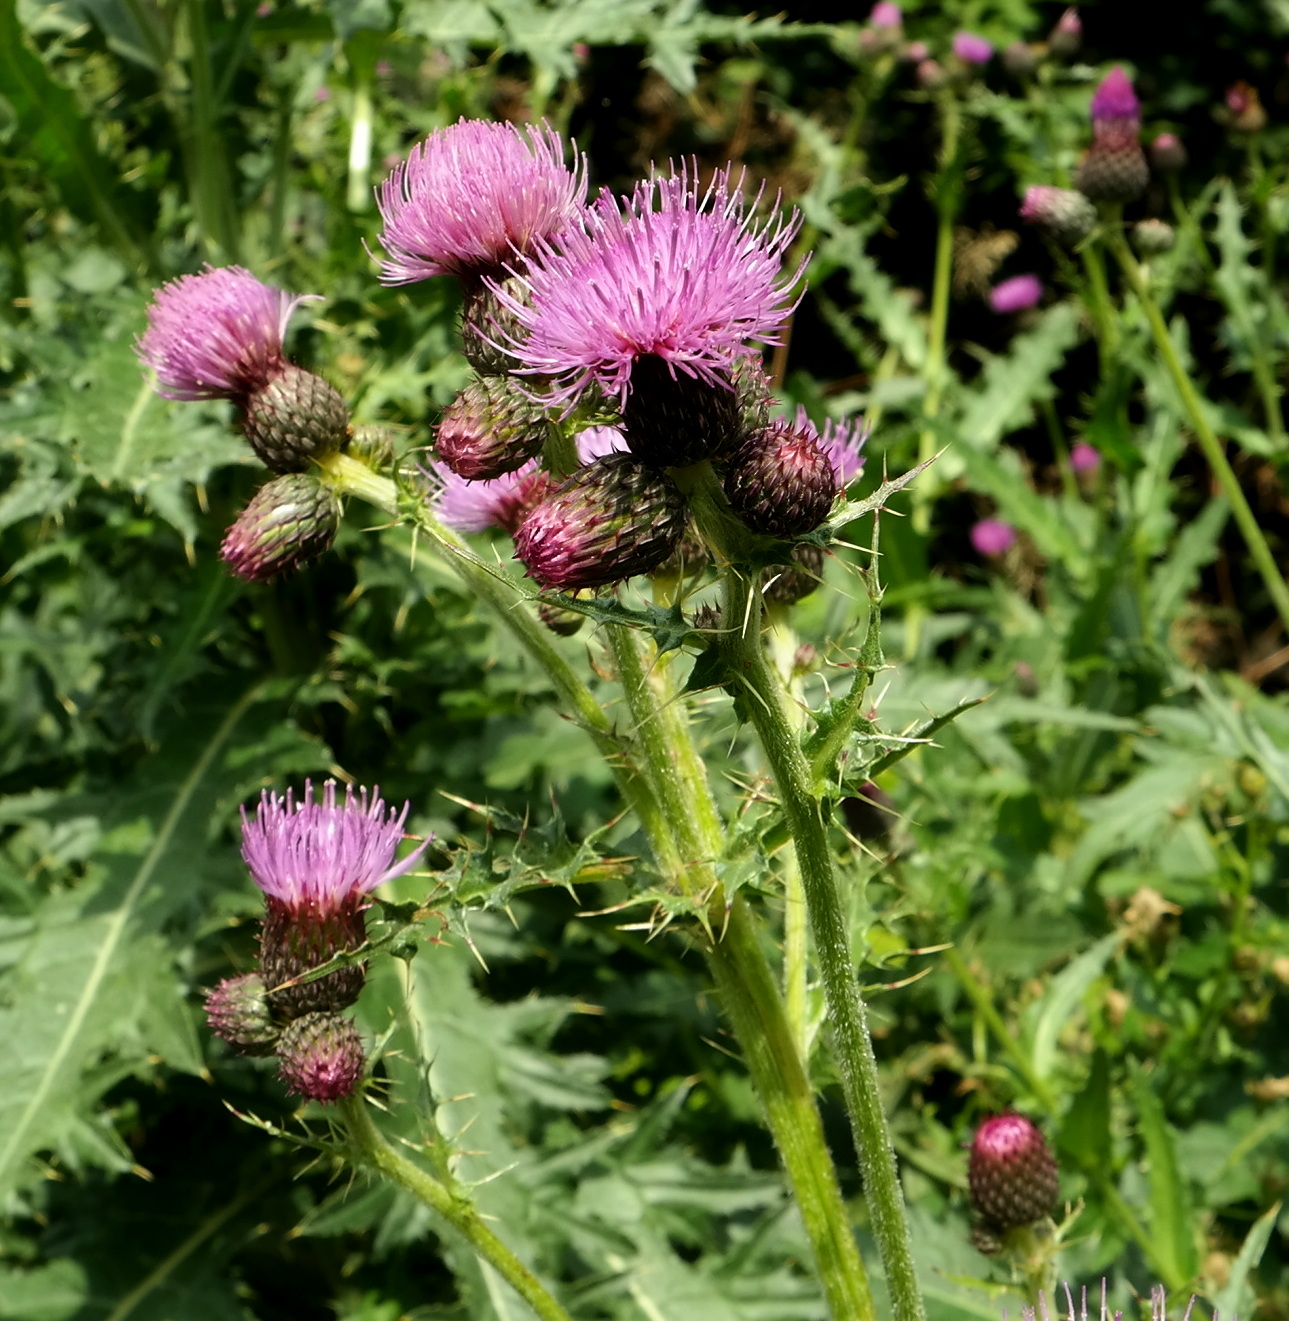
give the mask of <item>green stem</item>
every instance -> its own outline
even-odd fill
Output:
[[[191,117],[191,140],[188,165],[194,193],[194,203],[207,238],[217,245],[224,260],[234,262],[238,259],[239,247],[234,195],[229,176],[223,142],[217,127],[217,109],[210,57],[204,0],[187,0],[185,7],[191,51],[190,66],[192,112]]]
[[[781,807],[793,838],[806,897],[818,963],[827,1000],[834,1047],[861,1168],[875,1234],[887,1277],[895,1321],[920,1321],[924,1315],[913,1259],[890,1131],[881,1104],[877,1067],[855,970],[846,919],[835,879],[822,804],[813,792],[814,776],[785,707],[783,690],[768,661],[761,641],[761,595],[750,581],[731,568],[726,571],[723,645],[731,681],[748,692],[747,710],[775,779]]]
[[[477,1255],[505,1279],[543,1321],[572,1321],[568,1313],[537,1278],[493,1232],[470,1201],[397,1152],[373,1124],[362,1096],[352,1096],[338,1103],[348,1136],[353,1164],[374,1171],[405,1189],[449,1223],[468,1242]]]
[[[1145,312],[1156,346],[1190,419],[1193,431],[1223,493],[1229,500],[1234,518],[1285,628],[1289,633],[1289,590],[1225,453],[1204,412],[1202,402],[1187,374],[1167,326],[1138,264],[1130,251],[1118,225],[1107,230],[1107,241]]]
[[[1118,327],[1109,293],[1106,275],[1099,251],[1090,243],[1082,247],[1081,254],[1090,292],[1090,305],[1098,346],[1101,370],[1104,375],[1113,363],[1118,347]]]

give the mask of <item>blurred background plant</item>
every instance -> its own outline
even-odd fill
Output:
[[[0,1],[0,574],[0,1197],[0,1315],[36,1319],[509,1317],[516,1303],[400,1195],[332,1181],[270,1073],[207,1040],[199,991],[253,960],[256,899],[236,856],[236,807],[261,788],[337,771],[414,803],[414,828],[470,844],[474,878],[536,870],[575,883],[491,903],[480,884],[467,930],[408,965],[380,964],[360,1007],[371,1033],[389,1032],[386,1083],[399,1098],[436,1097],[441,1131],[467,1130],[480,1204],[585,1318],[808,1318],[824,1311],[742,1064],[728,1053],[700,962],[665,934],[646,941],[623,868],[583,884],[581,843],[618,808],[581,731],[551,709],[544,680],[408,536],[367,537],[351,517],[331,554],[290,579],[251,586],[227,576],[215,548],[258,476],[220,405],[166,405],[139,376],[131,346],[153,285],[211,260],[328,299],[294,334],[294,353],[339,386],[360,422],[389,424],[412,447],[466,379],[447,282],[383,290],[363,249],[380,229],[370,190],[413,141],[462,115],[553,122],[591,154],[594,185],[626,188],[652,160],[694,155],[704,170],[733,160],[801,206],[815,261],[775,377],[816,415],[868,414],[868,487],[947,445],[901,517],[881,522],[888,671],[875,688],[888,731],[993,693],[845,807],[844,859],[930,1316],[996,1317],[1013,1268],[972,1246],[965,1143],[985,1116],[1015,1106],[1047,1133],[1062,1171],[1051,1251],[1070,1278],[1109,1277],[1115,1304],[1194,1287],[1227,1315],[1289,1316],[1281,1198],[1289,1176],[1289,1052],[1277,1027],[1289,986],[1284,875],[1289,832],[1289,635],[1196,432],[1218,440],[1274,562],[1285,563],[1284,295],[1289,19],[1281,6],[1210,1],[1172,8],[1167,30],[1128,36],[1113,5],[1087,6],[1077,35],[1059,5],[915,4],[868,22],[796,5],[789,19],[653,0],[265,4]],[[1026,188],[1074,181],[1094,89],[1113,63],[1133,73],[1154,172],[1126,213],[1138,256],[1119,267],[1113,242],[1060,248],[1017,219]],[[851,632],[865,596],[842,550],[792,623],[818,655]],[[802,1021],[861,1241],[868,1229],[812,984]],[[743,782],[758,775],[722,699],[709,702],[703,734],[712,763]],[[1170,376],[1141,294],[1158,307],[1195,401]],[[646,851],[625,821],[596,846],[623,859]],[[272,1141],[230,1117],[225,1102],[274,1126]],[[425,899],[425,878],[399,881],[399,898]]]

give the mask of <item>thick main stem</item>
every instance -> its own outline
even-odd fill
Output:
[[[1205,416],[1202,402],[1184,368],[1171,334],[1138,264],[1130,251],[1119,227],[1108,227],[1107,241],[1145,312],[1156,346],[1190,419],[1193,431],[1223,493],[1229,501],[1234,518],[1285,628],[1289,633],[1289,589],[1221,444]]]
[[[476,1254],[506,1280],[542,1321],[572,1321],[568,1313],[528,1267],[524,1265],[483,1220],[472,1202],[399,1153],[375,1127],[362,1096],[352,1096],[339,1103],[349,1140],[350,1153],[356,1165],[375,1172],[396,1183],[449,1223],[450,1227],[467,1240]]]
[[[761,599],[753,584],[732,568],[726,572],[725,643],[728,673],[750,694],[746,707],[773,773],[783,811],[796,848],[828,1008],[834,1046],[878,1246],[885,1267],[895,1321],[920,1321],[924,1317],[892,1142],[880,1097],[878,1073],[854,965],[847,924],[836,883],[821,803],[812,790],[813,774],[784,706],[784,693],[765,655],[760,636]]]

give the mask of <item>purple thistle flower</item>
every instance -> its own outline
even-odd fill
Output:
[[[799,431],[809,427],[814,431],[815,444],[831,463],[839,492],[843,490],[863,472],[866,461],[862,451],[870,433],[870,426],[862,419],[826,420],[821,431],[813,427],[803,406],[798,405],[794,427]]]
[[[620,429],[610,426],[594,426],[583,430],[574,438],[578,456],[583,464],[589,464],[595,460],[616,452],[626,452],[628,448],[626,437]]]
[[[262,283],[242,267],[213,268],[208,265],[203,272],[174,280],[156,289],[148,314],[148,328],[135,344],[135,354],[158,374],[157,393],[173,400],[231,399],[241,403],[272,380],[284,367],[282,344],[290,318],[299,303],[320,300],[320,295],[295,295]]]
[[[1133,124],[1135,132],[1139,127],[1140,115],[1140,103],[1135,93],[1131,80],[1120,66],[1116,66],[1102,80],[1092,98],[1090,110],[1094,131],[1100,131],[1104,126]]]
[[[1035,274],[1023,274],[1008,279],[993,287],[989,295],[989,302],[993,311],[1001,314],[1012,313],[1032,308],[1040,301],[1043,291],[1042,283]]]
[[[279,1076],[292,1094],[327,1103],[353,1095],[362,1079],[366,1062],[360,1034],[352,1020],[326,1011],[308,1013],[288,1023],[278,1043]]]
[[[433,485],[432,499],[436,515],[446,525],[460,532],[475,533],[491,528],[499,528],[513,535],[528,512],[548,494],[554,483],[533,459],[514,471],[493,479],[476,481],[465,479],[440,462],[433,463],[430,469],[421,470]]]
[[[1095,227],[1098,218],[1096,208],[1089,199],[1077,191],[1044,185],[1035,185],[1027,189],[1019,214],[1022,219],[1037,226],[1063,245],[1072,245],[1087,237]]]
[[[994,54],[994,45],[983,37],[973,33],[961,30],[955,33],[952,40],[952,51],[957,58],[972,65],[982,66],[988,63]]]
[[[902,51],[902,58],[915,64],[919,64],[928,59],[930,52],[927,43],[923,41],[915,41],[908,44]]]
[[[395,286],[446,273],[469,279],[500,271],[504,264],[569,225],[583,208],[586,188],[586,158],[576,155],[572,170],[565,165],[563,138],[546,124],[521,129],[511,124],[464,120],[434,132],[399,164],[378,189],[377,199],[384,226],[379,240],[389,256],[381,261],[381,282]]]
[[[509,346],[528,374],[553,377],[552,401],[569,409],[593,382],[623,405],[630,392],[632,369],[643,356],[657,357],[674,377],[677,371],[714,388],[729,389],[729,376],[748,341],[777,344],[776,327],[796,305],[800,268],[784,279],[780,274],[782,258],[801,224],[799,214],[783,215],[775,205],[763,221],[753,218],[761,193],[748,206],[727,170],[717,171],[706,191],[700,191],[688,164],[676,175],[641,182],[631,197],[619,200],[603,193],[579,225],[553,240],[539,239],[521,279],[531,298],[526,303],[494,285],[498,297],[528,334]]]
[[[284,797],[264,791],[253,821],[242,808],[243,837],[242,856],[255,882],[267,897],[291,909],[330,912],[345,908],[381,884],[407,872],[417,863],[428,844],[426,840],[401,861],[394,861],[411,804],[405,803],[400,814],[386,807],[377,790],[347,788],[343,804],[337,804],[335,780],[327,780],[320,801],[315,801],[312,783],[307,780],[303,800],[297,803],[290,788]]]
[[[1101,457],[1097,449],[1086,441],[1082,441],[1075,444],[1070,451],[1070,460],[1071,468],[1077,473],[1088,473],[1095,472],[1101,464]]]
[[[979,554],[991,557],[1001,555],[1016,542],[1016,529],[1011,525],[998,519],[986,519],[975,523],[970,532],[970,539],[973,547]]]
[[[874,28],[885,29],[894,29],[902,26],[902,11],[899,5],[889,0],[878,0],[870,13],[869,22]]]

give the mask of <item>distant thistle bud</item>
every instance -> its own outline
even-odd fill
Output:
[[[585,621],[585,617],[577,612],[543,601],[538,604],[538,615],[541,622],[549,631],[563,637],[573,636],[580,630]]]
[[[623,423],[629,449],[642,462],[654,467],[686,466],[729,451],[736,443],[743,427],[739,394],[730,385],[714,385],[704,379],[672,370],[662,358],[647,354],[636,361],[631,373],[631,389],[623,410]]]
[[[1081,48],[1083,31],[1081,20],[1075,6],[1065,10],[1048,37],[1048,47],[1053,55],[1062,59],[1072,58]]]
[[[1095,447],[1086,441],[1079,441],[1070,450],[1070,461],[1071,467],[1076,474],[1086,474],[1095,473],[1101,465],[1101,455]]]
[[[1169,251],[1175,243],[1175,229],[1164,220],[1149,218],[1137,222],[1132,231],[1133,242],[1139,251],[1146,255],[1153,255]]]
[[[821,547],[808,543],[793,547],[791,564],[773,566],[763,572],[763,599],[767,605],[790,606],[812,594],[822,583],[825,553]]]
[[[984,519],[974,524],[969,535],[973,548],[980,554],[991,558],[1001,556],[1014,545],[1017,537],[1016,530],[1012,525],[997,519]]]
[[[340,523],[341,511],[339,498],[311,473],[288,473],[272,480],[259,489],[229,529],[221,546],[221,555],[234,575],[249,581],[266,581],[321,556],[331,547]]]
[[[1137,199],[1145,191],[1149,178],[1149,168],[1135,131],[1128,133],[1103,133],[1098,135],[1079,163],[1075,175],[1076,187],[1087,197],[1095,201],[1124,203]]]
[[[388,469],[393,463],[396,452],[396,441],[395,432],[386,426],[368,425],[354,428],[347,449],[347,454],[377,471]]]
[[[696,609],[692,617],[692,628],[701,633],[714,633],[719,631],[721,626],[721,611],[718,606],[711,604],[703,604]]]
[[[264,981],[258,973],[250,973],[223,980],[206,995],[206,1018],[213,1032],[242,1054],[253,1056],[266,1056],[273,1053],[279,1032],[271,1020]]]
[[[270,470],[280,473],[305,472],[312,460],[342,449],[348,440],[349,413],[344,399],[325,379],[288,363],[276,377],[250,395],[241,418],[243,433],[257,456]]]
[[[983,1121],[972,1140],[969,1161],[969,1194],[972,1207],[990,1225],[1002,1230],[1032,1224],[1049,1215],[1056,1205],[1060,1193],[1056,1161],[1041,1131],[1025,1116],[1009,1113]]]
[[[540,453],[550,431],[543,410],[506,377],[483,377],[469,384],[446,409],[436,429],[435,451],[438,459],[455,473],[471,481],[489,480],[516,470]]]
[[[837,475],[832,463],[818,443],[818,434],[810,424],[780,420],[748,438],[731,457],[724,478],[724,490],[735,513],[756,533],[783,538],[795,537],[818,527],[826,520],[838,492]]]
[[[1244,81],[1239,81],[1230,87],[1225,94],[1226,120],[1230,127],[1238,133],[1251,135],[1259,132],[1267,126],[1267,116],[1256,88]]]
[[[496,292],[487,285],[480,284],[469,287],[464,297],[461,333],[463,354],[476,372],[483,376],[509,375],[519,363],[504,345],[522,338],[523,330],[513,312],[498,300]],[[527,295],[526,287],[517,277],[510,277],[499,285],[506,294],[522,303]]]
[[[1109,128],[1114,129],[1131,126],[1134,133],[1140,130],[1141,107],[1131,80],[1121,67],[1115,66],[1102,80],[1095,91],[1090,104],[1090,113],[1094,134]]]
[[[960,61],[973,66],[983,66],[991,60],[995,49],[992,43],[980,35],[963,30],[954,33],[951,44],[954,56]]]
[[[1165,174],[1177,173],[1183,169],[1187,162],[1187,153],[1184,145],[1174,133],[1161,133],[1150,144],[1150,161],[1152,166],[1158,173]]]
[[[1038,185],[1027,189],[1019,214],[1023,220],[1033,224],[1055,241],[1065,246],[1073,246],[1091,234],[1097,223],[1098,218],[1095,206],[1081,192],[1049,186]]]
[[[1002,53],[1003,65],[1012,76],[1023,79],[1033,73],[1037,67],[1039,59],[1039,50],[1025,41],[1017,40],[1005,47]]]
[[[1027,310],[1036,306],[1042,297],[1043,287],[1039,278],[1031,273],[1013,277],[1001,282],[990,290],[988,301],[992,310],[1000,315]]]
[[[295,1019],[285,1028],[278,1043],[279,1075],[290,1093],[321,1102],[330,1102],[350,1097],[356,1090],[365,1070],[365,1056],[360,1035],[355,1025],[350,1019],[326,1012],[315,1012]]]
[[[918,62],[916,68],[916,75],[919,86],[924,90],[933,91],[945,86],[948,80],[948,76],[943,66],[936,60],[932,58],[925,58]]]
[[[544,587],[568,590],[604,586],[656,568],[674,552],[689,520],[685,501],[678,488],[665,474],[650,469],[628,454],[615,453],[594,461],[568,477],[528,514],[515,535],[516,553],[531,577]]]
[[[870,13],[869,22],[873,27],[881,29],[899,29],[902,25],[903,20],[901,7],[892,0],[878,0]]]

